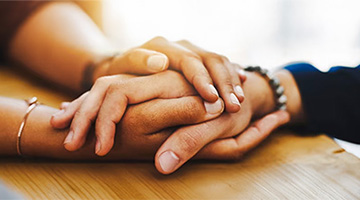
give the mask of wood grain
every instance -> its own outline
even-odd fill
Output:
[[[9,186],[29,199],[360,199],[360,160],[354,156],[344,151],[329,138],[325,135],[309,136],[300,136],[287,130],[282,130],[272,135],[265,142],[239,162],[192,162],[188,163],[173,175],[165,176],[158,173],[151,162],[138,162],[134,163],[118,162],[97,163],[87,162],[64,162],[45,160],[27,160],[11,158],[0,158],[0,179]],[[43,81],[39,81],[34,78],[25,78],[25,74],[0,67],[0,95],[17,98],[26,98],[32,96],[38,96],[41,101],[52,106],[58,106],[61,101],[68,100],[72,98],[63,94],[59,90],[47,87]]]

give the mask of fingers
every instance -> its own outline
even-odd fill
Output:
[[[50,120],[50,123],[53,128],[61,129],[65,128],[69,126],[76,112],[80,107],[83,101],[86,97],[88,93],[89,92],[86,92],[78,98],[72,102],[71,103],[67,102],[63,102],[60,107],[61,110],[56,113],[53,115],[52,116]]]
[[[65,109],[69,106],[70,102],[62,102],[60,106],[60,108],[61,110]]]
[[[113,146],[115,135],[116,128],[116,124],[120,121],[124,113],[128,103],[129,97],[124,93],[119,93],[120,91],[128,89],[131,90],[131,87],[127,88],[119,86],[118,87],[110,87],[108,90],[102,105],[98,113],[98,117],[97,117],[95,129],[96,139],[95,153],[100,156],[104,156],[110,151]]]
[[[228,69],[231,69],[231,67],[227,67],[226,65],[228,61],[226,58],[219,56],[215,54],[209,54],[205,60],[204,58],[204,62],[207,67],[209,72],[213,78],[216,88],[218,88],[220,92],[220,96],[224,99],[226,111],[231,113],[236,112],[240,110],[240,104],[239,99],[243,101],[243,96],[240,84],[239,78],[236,76],[232,76]],[[236,89],[239,90],[239,86],[241,91],[237,92],[233,91]]]
[[[231,117],[231,114],[224,113],[221,117],[201,124],[185,127],[176,131],[165,141],[156,154],[155,159],[155,165],[159,172],[166,174],[172,173],[176,170],[203,148],[206,144],[207,145],[199,154],[200,158],[234,159],[242,155],[243,152],[253,148],[269,135],[272,130],[289,121],[289,114],[284,111],[278,111],[265,117],[262,119],[257,121],[243,133],[235,139],[232,138],[213,141],[213,140],[231,136],[231,132],[234,132],[234,121]],[[242,121],[250,117],[245,117],[239,120]],[[246,120],[242,125],[249,124]]]
[[[180,74],[170,71],[156,74],[151,77],[140,77],[131,80],[125,84],[114,84],[109,87],[100,109],[99,110],[96,122],[95,131],[97,140],[95,153],[100,156],[104,156],[110,151],[113,146],[116,128],[116,126],[120,121],[128,104],[135,104],[156,98],[169,97],[175,98],[183,94],[195,94],[191,88],[187,88],[184,82],[185,80],[181,78],[176,78]],[[221,101],[217,104],[221,107]],[[175,90],[179,94],[174,94]],[[171,80],[172,84],[168,84]],[[137,91],[142,91],[141,93]]]
[[[98,112],[101,106],[107,90],[111,82],[110,80],[115,78],[113,77],[104,77],[98,79],[89,93],[83,101],[80,106],[76,111],[71,123],[70,130],[66,138],[65,139],[64,144],[65,148],[69,151],[73,151],[77,150],[82,147],[85,142],[87,134],[92,124],[95,120]]]
[[[223,112],[224,108],[223,100],[219,99],[214,103],[204,102],[201,97],[195,96],[185,96],[180,98],[168,99],[157,99],[129,107],[122,120],[120,123],[120,129],[140,135],[154,133],[169,127],[175,127],[181,125],[195,124],[207,121],[216,118]]]
[[[200,95],[202,97],[207,101],[211,102],[215,102],[218,98],[218,93],[213,85],[212,80],[201,59],[199,56],[185,48],[175,43],[172,43],[161,37],[157,37],[142,45],[142,48],[150,49],[156,51],[164,53],[170,60],[170,64],[173,69],[181,71],[189,82],[193,85]]]
[[[107,75],[122,74],[122,73],[141,74],[150,74],[157,73],[163,71],[167,69],[169,65],[169,61],[166,55],[159,52],[154,51],[141,48],[135,48],[129,50],[123,54],[115,58],[111,63],[107,71]]]
[[[164,174],[168,174],[173,172],[181,166],[192,157],[203,147],[208,143],[228,132],[230,132],[233,127],[231,117],[229,113],[225,113],[217,119],[203,123],[195,125],[184,127],[179,129],[172,134],[162,145],[157,152],[155,158],[155,165],[158,171]]]
[[[284,111],[276,111],[276,112],[269,114],[258,120],[253,123],[253,124],[237,137],[218,140],[214,141],[201,150],[197,156],[197,158],[215,159],[224,160],[236,160],[241,158],[245,153],[259,145],[271,132],[280,126],[290,121],[290,116],[288,112]]]
[[[187,41],[184,40],[176,42],[201,56],[202,60],[215,84],[216,87],[219,91],[221,96],[224,100],[226,107],[226,111],[231,112],[236,112],[240,110],[240,104],[244,99],[244,95],[241,86],[240,79],[236,74],[234,68],[227,58],[223,56],[217,55],[218,54],[208,52],[194,45]]]
[[[96,119],[95,133],[97,137],[95,153],[100,156],[105,155],[112,149],[115,135],[116,124],[119,123],[123,115],[128,104],[135,104],[156,98],[177,98],[186,95],[194,95],[195,91],[193,89],[179,73],[172,71],[167,71],[149,76],[139,77],[134,77],[127,75],[120,75],[105,77],[98,79],[92,89],[80,103],[76,101],[69,105],[65,112],[61,113],[58,117],[62,123],[60,127],[64,127],[72,119],[69,133],[64,142],[66,150],[73,151],[78,149],[84,144],[89,128]]]
[[[234,66],[236,72],[240,79],[241,83],[244,83],[245,82],[247,77],[246,74],[245,70],[238,64],[234,63],[231,64]]]
[[[232,84],[233,84],[234,91],[237,97],[241,104],[244,101],[245,97],[242,87],[241,88],[243,81],[242,83],[242,78],[238,74],[236,71],[236,66],[227,59],[224,60],[225,64],[230,74]]]

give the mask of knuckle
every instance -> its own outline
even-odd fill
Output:
[[[250,128],[249,126],[249,130],[253,132],[253,135],[259,135],[260,134],[260,130],[259,127],[255,126],[251,126]]]
[[[217,85],[215,81],[216,86],[220,88],[224,88],[227,92],[232,92],[233,90],[233,86],[232,82],[231,77],[227,76],[225,76],[219,81],[219,85],[218,83]]]
[[[195,66],[193,62],[202,62],[202,58],[200,56],[193,52],[186,52],[182,54],[181,57],[178,62],[177,65],[180,66],[180,70],[184,71],[186,69],[193,69],[194,65]],[[204,67],[202,71],[206,71],[206,69]],[[200,69],[196,69],[197,71]],[[197,64],[196,66],[198,66]]]
[[[145,44],[149,45],[156,44],[165,42],[169,41],[167,39],[161,36],[157,36],[153,38]]]
[[[184,79],[182,74],[178,72],[172,70],[169,70],[162,72],[154,75],[157,76],[161,76],[168,77],[169,80],[175,80]]]
[[[226,56],[220,55],[220,58],[224,63],[229,62],[230,62],[228,58]]]
[[[134,48],[130,50],[126,53],[130,54],[131,57],[133,54],[142,54],[144,51],[144,49],[140,48]]]
[[[200,139],[202,134],[201,134],[200,130],[196,129],[191,132],[187,131],[183,132],[180,138],[180,141],[182,141],[182,151],[187,154],[193,154],[198,148],[200,143]]]
[[[143,55],[145,53],[143,49],[137,48],[133,48],[135,49],[132,49],[125,53],[123,57],[121,58],[123,58],[129,62],[131,64],[137,63],[137,61],[139,58],[139,56]]]
[[[108,87],[107,94],[113,95],[114,94],[115,94],[120,90],[121,90],[123,83],[119,82],[120,83],[114,83],[110,84],[109,89]]]
[[[153,106],[157,104],[150,105],[146,103],[145,104],[133,106],[130,106],[125,113],[123,117],[120,121],[120,126],[121,126],[120,130],[123,130],[127,132],[131,132],[133,134],[138,134],[149,133],[149,130],[154,130],[161,119],[161,121],[167,120],[167,118],[156,116],[160,114],[155,112],[151,112],[156,109],[156,105],[154,109]]]
[[[73,121],[86,124],[92,124],[95,119],[95,115],[94,117],[93,112],[78,110],[75,112],[74,119],[78,119]]]
[[[226,57],[222,55],[220,55],[216,53],[210,52],[208,52],[204,55],[206,55],[207,60],[215,63],[219,63],[224,64],[230,61],[229,60],[227,57]]]
[[[200,99],[196,99],[188,101],[186,104],[184,104],[182,109],[181,110],[182,112],[177,116],[182,116],[183,120],[183,121],[196,122],[197,122],[203,118],[204,113],[204,109],[203,104]]]
[[[206,57],[211,58],[219,58],[220,57],[219,54],[212,52],[206,52],[205,55]]]
[[[94,87],[102,87],[107,85],[111,82],[112,76],[103,76],[99,78],[95,81],[93,88]]]
[[[187,40],[183,39],[181,41],[180,39],[177,43],[184,45],[192,45],[192,43]]]
[[[106,77],[101,77],[97,79],[96,80],[94,84],[94,87],[96,87],[96,86],[104,84],[105,81],[107,80]]]
[[[193,60],[197,60],[201,61],[202,59],[199,55],[191,51],[183,53],[181,59],[180,59],[182,63],[183,64],[187,64],[184,62],[188,62]]]

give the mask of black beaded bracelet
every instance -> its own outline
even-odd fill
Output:
[[[276,109],[279,110],[286,110],[287,97],[286,97],[284,93],[284,89],[280,84],[280,82],[278,78],[276,77],[271,77],[267,69],[264,69],[259,66],[249,66],[244,69],[244,70],[250,72],[256,72],[258,73],[266,79],[269,83],[274,93],[274,95],[276,99]]]

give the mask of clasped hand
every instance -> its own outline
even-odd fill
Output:
[[[155,38],[140,47],[132,49],[116,58],[112,62],[107,64],[102,75],[108,75],[120,73],[144,74],[151,74],[146,76],[122,75],[105,76],[98,78],[91,90],[70,103],[64,103],[60,112],[54,115],[51,120],[52,127],[63,128],[70,126],[70,131],[64,142],[66,150],[74,151],[82,147],[93,122],[95,122],[95,130],[96,140],[95,151],[97,155],[103,156],[109,153],[112,148],[130,148],[131,159],[140,159],[152,157],[157,149],[155,160],[156,167],[161,173],[168,174],[173,172],[193,157],[211,159],[238,159],[246,152],[262,141],[271,131],[289,120],[288,113],[280,111],[269,114],[254,122],[250,123],[256,108],[252,104],[251,92],[247,95],[246,84],[251,84],[252,78],[245,81],[246,77],[238,65],[232,63],[224,57],[201,49],[185,41],[172,43],[163,38]],[[244,82],[245,92],[247,96],[246,101],[240,84]],[[150,61],[155,57],[157,62]],[[251,75],[255,80],[257,75]],[[242,107],[239,113],[241,101]]]

